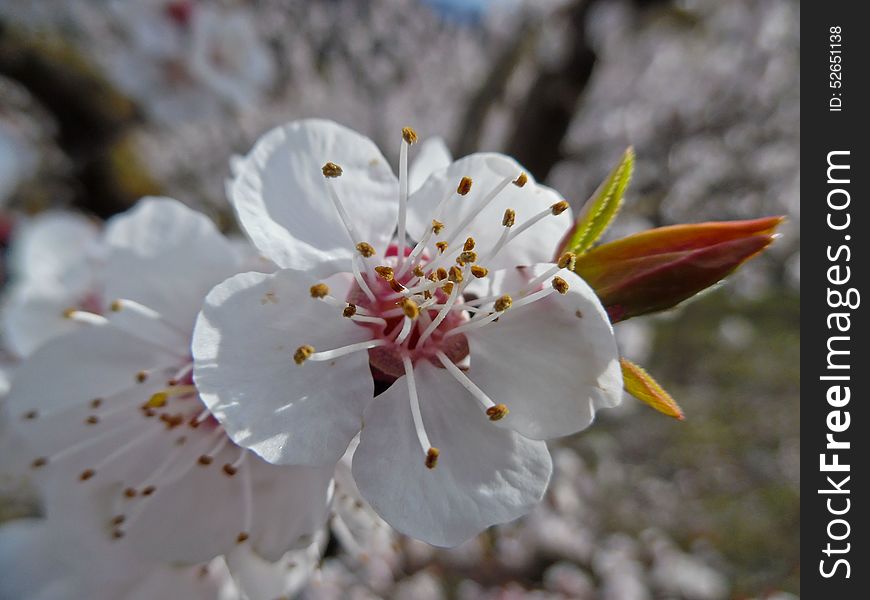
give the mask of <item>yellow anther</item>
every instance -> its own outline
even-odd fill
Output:
[[[462,196],[466,195],[470,192],[472,185],[473,180],[469,177],[465,176],[460,181],[457,189],[457,193]]]
[[[327,284],[323,283],[318,283],[311,286],[310,289],[310,294],[312,298],[323,298],[329,295],[330,290]]]
[[[463,265],[466,263],[475,263],[477,260],[477,253],[473,251],[466,251],[461,253],[457,259],[457,264]]]
[[[413,320],[418,319],[420,312],[419,305],[413,300],[409,298],[405,298],[400,302],[404,315],[409,318]]]
[[[491,421],[497,421],[502,419],[509,414],[509,410],[505,404],[498,404],[491,407],[486,410],[486,414]]]
[[[494,308],[496,312],[502,312],[508,310],[512,305],[512,300],[511,295],[505,294],[497,300],[494,304]]]
[[[302,365],[315,351],[314,347],[310,345],[301,345],[296,351],[293,358],[295,363],[298,365]]]
[[[424,290],[423,294],[424,298],[424,299],[428,300],[432,298],[433,297],[432,292],[428,290]]]
[[[435,282],[439,281],[439,277],[437,272],[435,271],[429,273],[426,277],[426,279],[430,281]]]
[[[236,541],[239,545],[243,543],[249,539],[249,534],[245,532],[242,532],[237,535]]]
[[[344,317],[349,318],[353,317],[356,314],[357,308],[355,304],[350,303],[344,308],[342,313]]]
[[[149,400],[142,405],[142,409],[153,408],[160,408],[166,405],[168,400],[169,396],[166,392],[157,392],[151,396]]]
[[[111,302],[110,306],[110,310],[113,312],[118,312],[122,310],[123,306],[122,302],[119,300],[115,300]]]
[[[552,283],[552,287],[558,292],[563,295],[567,293],[569,289],[569,284],[562,278],[557,276],[553,278]]]
[[[446,269],[442,267],[439,267],[436,272],[437,280],[442,281],[448,278],[448,273]]]
[[[475,246],[475,241],[473,237],[468,237],[464,243],[463,248],[464,251],[470,251],[474,250]]]
[[[136,373],[135,378],[138,383],[144,383],[147,379],[149,374],[145,371],[140,371]]]
[[[515,223],[516,213],[513,209],[509,208],[505,210],[503,218],[502,225],[506,227],[512,227]]]
[[[571,252],[567,252],[560,256],[558,263],[559,268],[566,268],[573,271],[576,265],[576,254]]]
[[[374,247],[370,244],[366,242],[361,242],[356,245],[356,249],[362,256],[367,258],[375,255],[375,251]]]
[[[429,469],[433,469],[436,467],[440,453],[439,449],[432,446],[427,452],[425,460],[425,466]]]
[[[517,178],[517,179],[513,181],[513,184],[521,188],[528,182],[528,178],[527,174],[523,172]]]
[[[452,282],[446,282],[446,283],[442,285],[441,289],[449,296],[452,292],[454,287],[454,283]]]
[[[374,270],[380,277],[386,281],[392,281],[394,278],[394,271],[392,267],[386,266],[376,266]]]
[[[553,215],[559,215],[566,211],[570,206],[568,202],[563,200],[553,204],[551,207],[551,211]]]
[[[338,165],[332,162],[327,162],[322,168],[323,175],[327,178],[335,178],[341,176],[343,172],[342,168]]]
[[[401,293],[405,291],[406,287],[399,282],[399,281],[395,279],[391,279],[389,282],[390,287],[394,292]]]
[[[72,319],[75,314],[78,310],[75,308],[66,308],[62,313],[63,318],[70,319]]]
[[[448,243],[445,241],[440,241],[435,244],[438,249],[440,253],[444,253],[448,248]]]
[[[402,135],[403,139],[407,144],[411,145],[417,142],[418,137],[416,133],[413,128],[409,127],[404,127],[402,130]]]
[[[92,469],[86,469],[80,473],[79,478],[82,481],[86,481],[90,479],[96,474],[94,470]]]
[[[416,277],[420,277],[420,278],[424,277],[425,273],[423,269],[420,265],[416,265],[413,269],[412,272]]]
[[[432,230],[435,235],[438,235],[444,229],[445,225],[441,222],[433,219],[432,222]]]
[[[488,269],[484,267],[477,265],[471,266],[471,272],[474,277],[479,278],[485,278],[488,274]]]
[[[448,280],[455,283],[459,283],[463,281],[463,274],[462,270],[457,266],[451,266],[449,271]]]

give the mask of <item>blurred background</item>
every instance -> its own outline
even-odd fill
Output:
[[[457,549],[445,551],[400,538],[370,549],[364,562],[331,548],[311,596],[329,598],[566,598],[618,600],[762,598],[788,600],[799,594],[799,17],[798,0],[214,0],[0,0],[0,239],[5,246],[17,221],[49,208],[67,208],[101,219],[124,210],[144,194],[170,195],[209,214],[228,231],[235,227],[223,189],[231,155],[246,152],[261,133],[287,120],[313,116],[331,118],[371,136],[391,160],[397,159],[401,126],[412,125],[422,137],[443,136],[456,157],[481,149],[507,152],[579,207],[631,144],[637,151],[636,175],[610,238],[665,224],[788,215],[779,241],[723,284],[673,312],[621,322],[617,327],[622,354],[646,367],[681,404],[687,420],[677,423],[628,397],[619,409],[604,411],[591,429],[553,446],[557,472],[546,501],[529,517],[488,532]],[[0,521],[38,511],[21,479],[0,480]]]

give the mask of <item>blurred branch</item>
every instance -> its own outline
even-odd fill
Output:
[[[503,98],[509,81],[521,60],[536,41],[539,23],[534,23],[528,19],[522,19],[509,42],[495,60],[494,65],[488,76],[479,89],[470,100],[463,116],[456,151],[457,156],[464,156],[476,151],[479,147],[485,122],[490,109]]]
[[[530,170],[536,179],[544,180],[560,158],[560,148],[576,109],[579,99],[591,76],[596,59],[596,55],[590,46],[585,31],[588,10],[596,0],[578,0],[566,9],[565,18],[569,32],[567,36],[569,43],[562,61],[554,67],[542,69],[529,89],[525,100],[518,110],[513,133],[509,139],[506,152]]]
[[[0,20],[0,74],[19,82],[54,118],[58,126],[58,144],[72,162],[75,193],[74,203],[103,217],[122,211],[134,202],[142,192],[154,192],[157,188],[127,149],[125,135],[136,117],[134,105],[111,87],[93,67],[71,47],[57,38],[27,34],[15,30]],[[130,180],[130,172],[135,172],[138,176]],[[128,190],[127,181],[136,181]]]

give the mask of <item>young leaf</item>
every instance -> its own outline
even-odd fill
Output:
[[[583,207],[572,229],[567,233],[560,246],[559,254],[569,250],[579,255],[589,250],[607,229],[615,217],[622,203],[624,193],[628,186],[632,176],[635,156],[633,148],[629,146],[624,153],[619,163]]]
[[[684,420],[684,414],[674,399],[642,368],[624,358],[620,358],[624,382],[624,388],[629,394],[662,413],[680,420]]]

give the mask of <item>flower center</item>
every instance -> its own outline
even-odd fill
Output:
[[[82,483],[100,480],[119,484],[113,503],[113,515],[106,525],[111,538],[120,539],[145,512],[161,509],[154,499],[159,489],[172,485],[184,485],[187,473],[196,468],[204,468],[214,463],[220,466],[219,476],[232,477],[240,472],[245,508],[238,543],[246,541],[251,530],[252,509],[249,473],[245,466],[248,451],[232,444],[224,429],[199,399],[192,377],[193,363],[189,353],[189,334],[180,330],[156,311],[135,301],[121,298],[108,305],[111,318],[76,308],[63,311],[66,318],[97,327],[112,327],[133,337],[130,342],[159,346],[170,358],[165,366],[146,368],[130,365],[130,385],[109,395],[47,411],[29,410],[20,416],[33,427],[53,431],[79,429],[73,443],[58,441],[51,435],[33,435],[34,439],[42,440],[45,453],[31,462],[35,470],[51,466],[77,473],[77,481]]]
[[[408,150],[418,136],[408,127],[403,132],[399,168],[399,207],[395,241],[382,258],[375,258],[375,249],[360,237],[332,182],[344,173],[339,165],[329,161],[322,168],[329,196],[356,250],[351,263],[355,283],[344,300],[333,297],[326,283],[317,283],[309,289],[312,297],[341,307],[343,316],[370,330],[372,339],[335,349],[319,350],[309,345],[300,346],[293,357],[297,365],[311,361],[324,361],[367,349],[374,380],[389,385],[403,375],[406,379],[414,424],[427,468],[435,468],[440,450],[431,445],[422,419],[414,376],[414,365],[424,359],[448,372],[477,400],[490,420],[497,422],[509,414],[508,406],[495,402],[465,374],[472,360],[466,333],[495,323],[505,312],[533,303],[554,293],[567,294],[569,284],[557,274],[564,269],[573,270],[575,256],[567,252],[549,269],[528,281],[515,292],[487,297],[474,297],[466,292],[471,282],[491,277],[487,264],[518,236],[547,217],[563,213],[570,206],[562,199],[517,225],[516,211],[506,208],[501,221],[501,234],[491,248],[478,248],[474,237],[460,238],[475,224],[475,220],[510,184],[523,189],[529,178],[523,173],[506,175],[476,200],[463,218],[452,218],[448,209],[451,201],[465,201],[474,184],[471,176],[463,176],[458,183],[433,209],[431,224],[412,248],[407,247],[406,224],[408,193]]]

